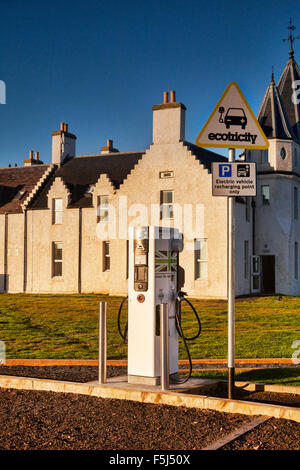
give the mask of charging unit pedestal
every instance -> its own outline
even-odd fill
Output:
[[[149,227],[131,227],[129,235],[129,268],[128,291],[128,382],[134,384],[159,385],[161,373],[160,360],[160,304],[168,304],[169,320],[169,371],[170,375],[178,373],[178,337],[175,320],[177,289],[178,254],[182,249],[182,239],[177,229],[151,226]]]

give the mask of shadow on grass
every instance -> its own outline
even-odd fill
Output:
[[[274,369],[264,369],[250,370],[243,372],[239,372],[237,375],[237,380],[242,381],[249,381],[263,383],[283,384],[287,385],[300,386],[300,368],[278,368]]]
[[[295,386],[300,387],[300,367],[295,368],[269,368],[248,370],[243,372],[237,372],[235,377],[237,381],[246,381],[259,383],[272,384],[279,384],[284,385]],[[203,378],[209,378],[225,380],[227,379],[227,373],[224,369],[223,371],[208,371],[194,372],[193,376],[197,376]]]

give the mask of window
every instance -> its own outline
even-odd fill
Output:
[[[55,224],[62,224],[63,208],[63,200],[61,199],[53,199],[53,206],[52,223]]]
[[[263,185],[261,186],[262,196],[262,203],[265,204],[270,204],[270,189],[269,185]]]
[[[98,196],[97,199],[97,222],[108,222],[109,218],[109,197],[107,196]]]
[[[103,244],[103,271],[109,271],[110,269],[110,242],[104,241]]]
[[[247,222],[250,222],[250,218],[251,202],[250,197],[247,197],[245,198],[246,200],[245,217]]]
[[[294,219],[298,219],[298,191],[297,187],[294,187]]]
[[[172,219],[173,217],[173,191],[167,190],[163,190],[165,191],[161,191],[160,195],[161,213],[161,219]]]
[[[283,160],[286,158],[286,151],[284,147],[282,147],[280,151],[280,155]]]
[[[250,241],[246,240],[244,242],[244,278],[247,279],[248,279],[249,271],[249,242]]]
[[[52,245],[52,277],[61,277],[62,275],[62,242],[53,242]]]
[[[207,240],[205,239],[196,239],[195,242],[195,279],[207,279],[208,277],[208,259]]]
[[[294,247],[294,276],[297,281],[298,279],[298,244],[299,243],[295,242]]]

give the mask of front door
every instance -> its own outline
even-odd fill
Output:
[[[275,256],[273,255],[265,255],[261,256],[261,266],[262,282],[261,289],[263,293],[270,294],[275,293]]]

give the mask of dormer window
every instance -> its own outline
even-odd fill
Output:
[[[52,206],[52,223],[55,224],[62,224],[63,212],[63,200],[61,199],[53,199]]]
[[[284,147],[282,147],[280,151],[280,155],[283,160],[286,158],[286,151]]]

